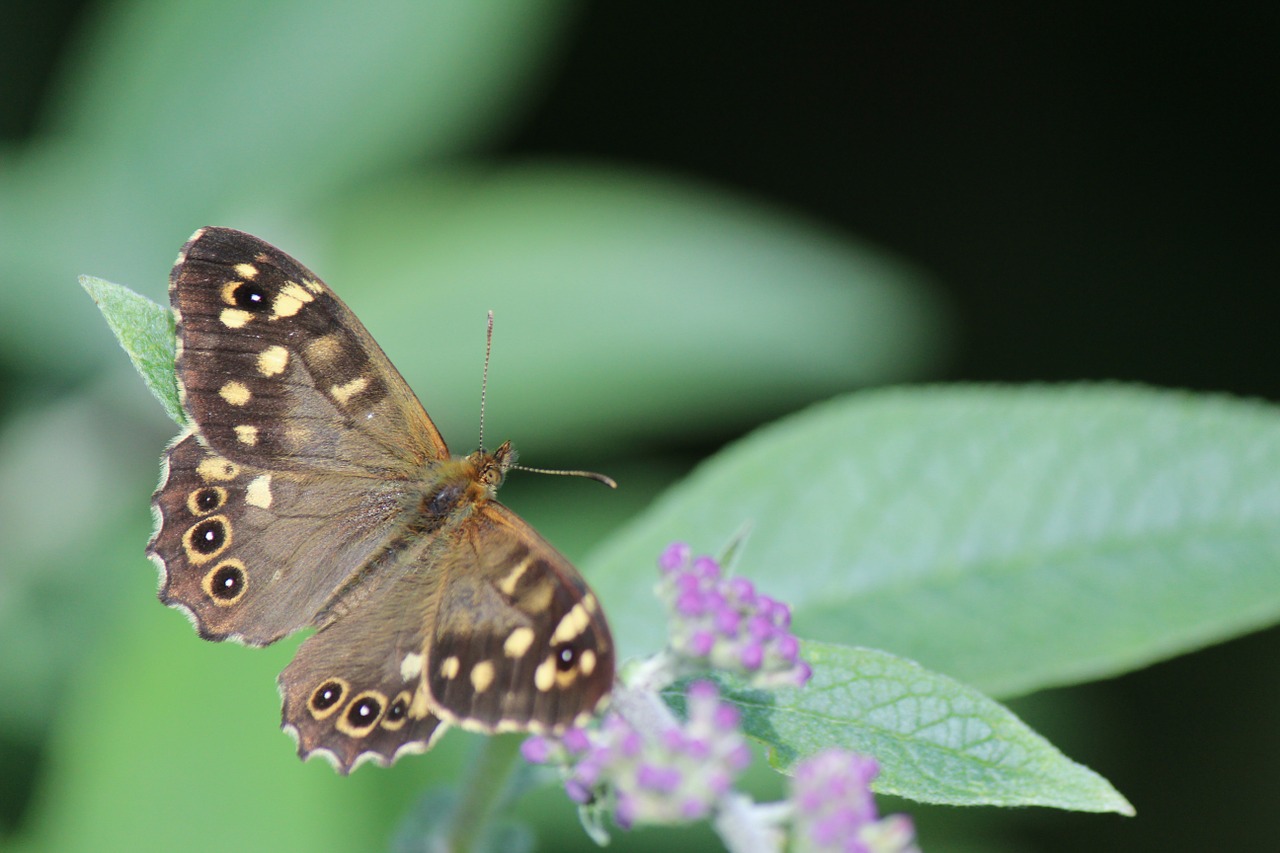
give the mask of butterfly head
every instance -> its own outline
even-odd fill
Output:
[[[510,441],[506,441],[492,452],[480,448],[468,457],[468,461],[474,468],[474,480],[488,489],[491,495],[504,483],[506,474],[515,464],[517,455]]]

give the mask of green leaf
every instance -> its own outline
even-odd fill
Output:
[[[1221,397],[1109,386],[908,388],[857,394],[833,400],[758,431],[710,460],[583,564],[607,608],[624,655],[659,647],[664,617],[649,591],[657,575],[646,569],[671,539],[689,540],[700,552],[716,553],[747,520],[755,524],[737,567],[765,592],[792,604],[796,631],[821,640],[886,649],[996,695],[1008,695],[1115,674],[1271,623],[1280,617],[1280,416],[1273,406]]]
[[[663,438],[683,443],[763,420],[852,387],[909,379],[935,369],[948,342],[946,309],[925,273],[889,254],[789,213],[709,187],[637,170],[541,164],[501,168],[439,170],[421,179],[381,183],[324,216],[315,256],[298,254],[349,303],[419,394],[447,438],[473,438],[485,313],[496,311],[487,423],[493,434],[512,437],[530,464],[544,464],[546,448],[561,450],[565,464],[581,467],[585,446],[606,454],[624,444],[643,447]]]
[[[884,652],[807,641],[801,654],[813,665],[814,676],[805,687],[770,691],[726,686],[724,696],[742,709],[744,731],[773,747],[772,762],[788,774],[800,760],[826,748],[839,747],[875,757],[882,769],[873,786],[876,791],[924,802],[956,805],[1045,806],[1082,811],[1134,813],[1132,806],[1101,776],[1068,758],[1023,723],[1012,712],[972,688]]]
[[[104,8],[91,39],[72,52],[51,120],[67,137],[92,142],[92,155],[104,170],[133,177],[143,193],[172,218],[220,201],[241,210],[276,197],[298,204],[324,190],[347,186],[372,172],[458,152],[488,136],[541,76],[538,71],[569,17],[568,3],[522,0],[475,4],[410,3],[378,0],[359,5],[283,0],[266,5],[245,0],[194,0],[178,4],[155,0],[135,0]]]
[[[80,283],[97,305],[117,339],[154,396],[158,399],[168,415],[181,426],[186,425],[186,417],[180,404],[174,371],[175,347],[174,319],[171,310],[123,286],[90,276],[80,276]]]

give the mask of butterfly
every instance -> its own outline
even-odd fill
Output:
[[[388,765],[403,753],[426,751],[450,724],[485,732],[558,732],[591,716],[611,692],[615,671],[615,649],[601,604],[576,569],[530,526],[493,497],[516,458],[509,442],[462,457],[451,456],[439,432],[409,387],[353,313],[319,278],[285,253],[257,238],[232,229],[208,227],[197,231],[182,249],[170,275],[169,293],[176,326],[176,380],[189,427],[167,447],[153,504],[157,527],[147,551],[160,570],[160,600],[187,613],[202,638],[262,646],[307,627],[316,629],[279,677],[283,728],[295,736],[300,756],[324,755],[342,774],[368,760]]]

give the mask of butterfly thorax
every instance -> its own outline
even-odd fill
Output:
[[[417,535],[436,532],[466,517],[469,509],[494,497],[515,459],[515,452],[508,441],[492,452],[481,449],[465,457],[454,458],[433,464],[426,475],[423,489],[412,510],[413,517],[408,526]]]

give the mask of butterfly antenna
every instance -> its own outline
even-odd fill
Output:
[[[604,484],[611,488],[617,488],[617,483],[612,478],[599,473],[580,470],[567,470],[534,468],[521,465],[510,465],[511,469],[541,474],[584,477]],[[483,436],[485,407],[494,318],[493,311],[489,310],[488,317],[484,366],[482,384],[480,411],[480,450],[484,448]]]
[[[512,469],[541,474],[584,477],[602,483],[611,488],[617,488],[617,482],[606,475],[595,472],[579,470],[546,469],[529,467],[517,464],[511,466]]]
[[[480,409],[479,438],[479,447],[482,451],[484,447],[484,419],[487,389],[487,379],[489,367],[494,319],[493,311],[489,310],[487,320],[486,347],[483,370]]]

